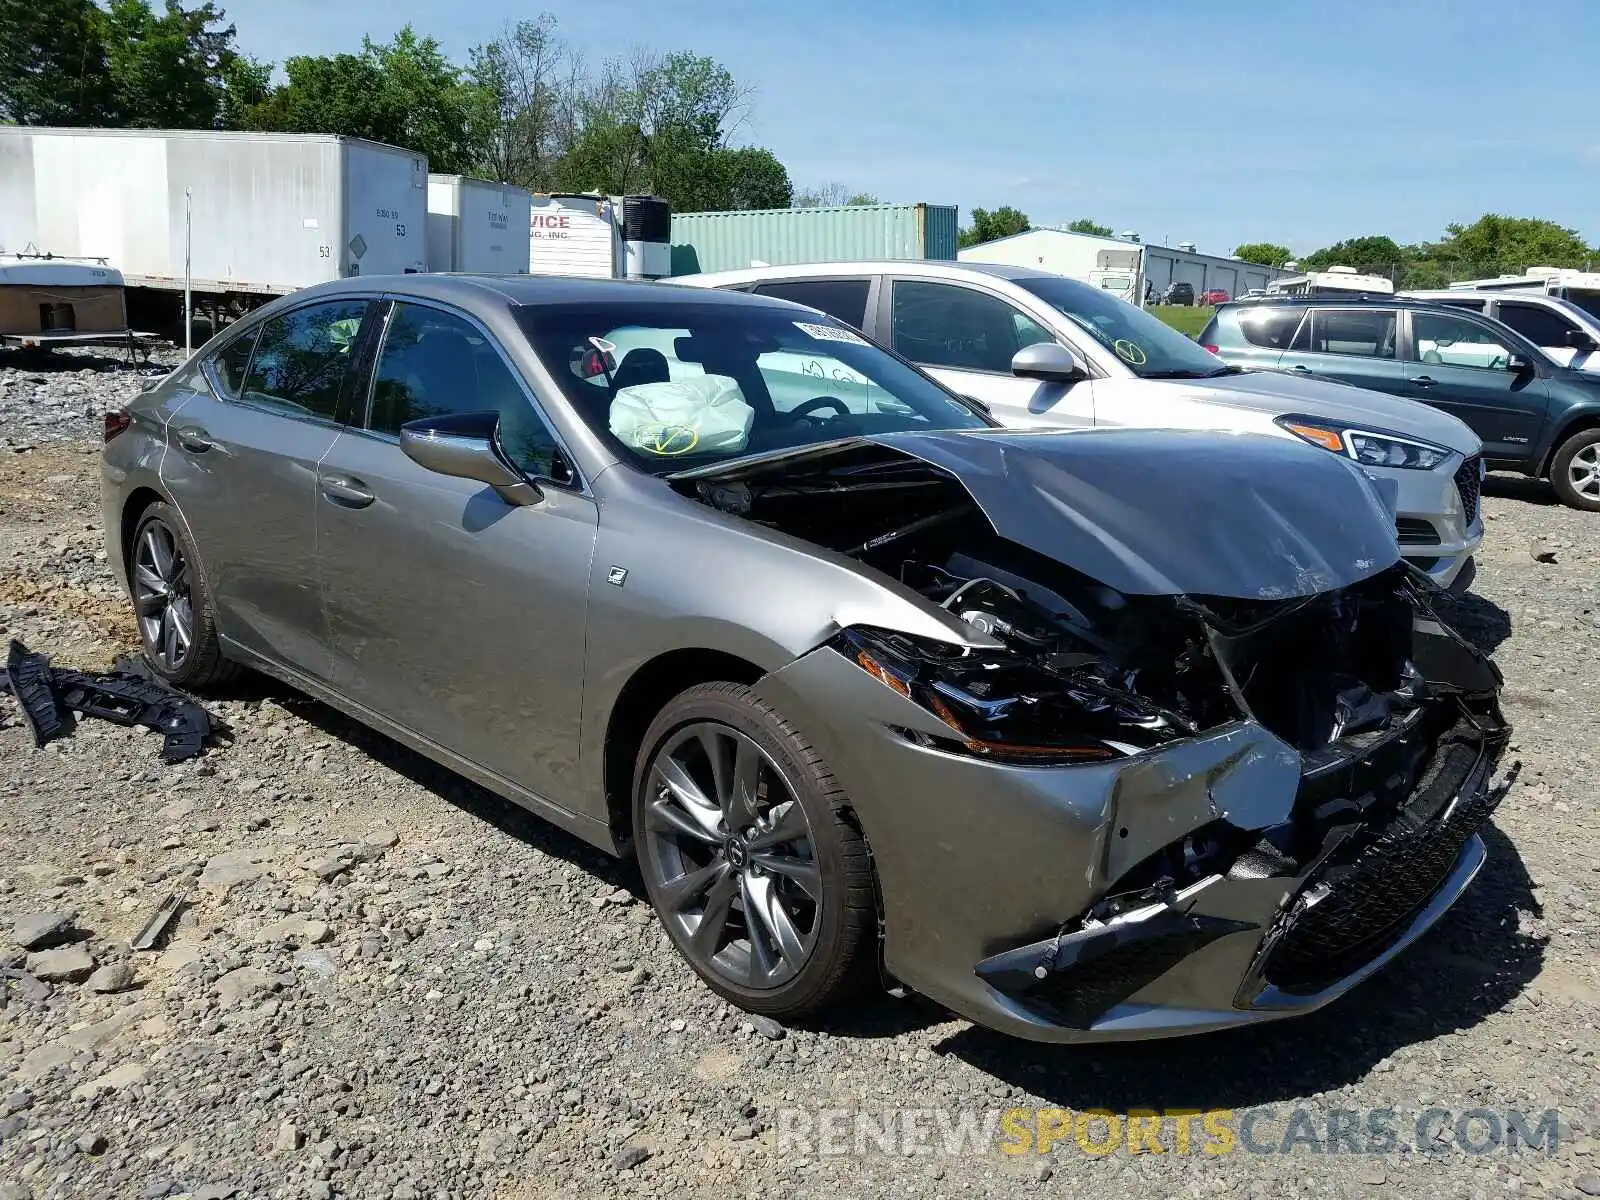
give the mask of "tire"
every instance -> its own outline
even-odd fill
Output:
[[[713,991],[745,1010],[787,1021],[812,1016],[835,1005],[874,980],[877,963],[877,907],[869,850],[849,811],[848,800],[818,753],[799,731],[742,685],[722,682],[694,686],[668,702],[648,729],[635,765],[633,814],[637,857],[651,903],[678,950]],[[685,769],[700,784],[700,800],[714,797],[718,778],[732,779],[736,795],[750,745],[758,751],[755,825],[736,820],[728,833],[727,806],[698,807],[692,836],[684,832],[685,813],[696,808],[667,786],[657,767]],[[724,942],[713,932],[710,954],[696,942],[719,895],[723,897]],[[804,946],[804,955],[787,953],[776,930],[784,918]],[[797,827],[795,808],[804,819],[806,838],[773,845],[769,840]],[[726,841],[719,855],[712,843],[719,836],[744,845],[744,834],[755,833],[738,857]],[[777,956],[778,966],[763,976],[758,948]],[[695,893],[684,883],[709,871],[715,880]],[[711,745],[722,747],[723,777],[712,768]]]
[[[163,502],[154,502],[141,513],[127,555],[128,582],[145,661],[158,676],[177,687],[197,690],[235,677],[240,669],[224,657],[216,629],[215,612],[201,559],[175,509]],[[153,577],[166,573],[172,577],[160,580],[171,599],[154,597]],[[159,570],[161,549],[151,552],[151,544],[172,553],[170,573]],[[169,642],[166,634],[175,626],[186,626],[187,646],[182,646],[182,633]],[[182,651],[173,655],[174,646]]]
[[[1563,442],[1552,457],[1550,475],[1551,484],[1560,500],[1569,507],[1589,511],[1600,511],[1600,428],[1589,428],[1578,432]]]

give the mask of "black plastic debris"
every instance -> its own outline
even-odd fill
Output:
[[[124,726],[141,725],[164,734],[162,761],[176,763],[199,755],[214,728],[213,718],[201,705],[148,672],[141,662],[120,659],[111,672],[98,675],[51,667],[46,656],[28,650],[21,642],[10,641],[5,672],[0,672],[0,692],[8,691],[16,697],[38,748],[75,730],[75,714],[100,718]]]
[[[178,893],[171,893],[155,911],[130,944],[134,951],[147,951],[157,948],[166,932],[185,906],[186,897]]]

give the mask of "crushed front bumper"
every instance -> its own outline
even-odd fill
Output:
[[[1440,754],[1450,759],[1383,828],[1355,831],[1291,880],[1208,876],[1160,903],[1110,921],[1003,952],[977,963],[976,974],[997,992],[997,1000],[1040,1041],[1154,1037],[1199,1032],[1302,1014],[1325,1005],[1375,973],[1435,924],[1466,889],[1487,857],[1479,831],[1503,793],[1489,786],[1494,757],[1486,747],[1471,753],[1458,745]]]

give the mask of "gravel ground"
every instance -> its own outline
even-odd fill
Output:
[[[233,740],[189,764],[162,766],[155,736],[86,720],[73,737],[36,752],[10,701],[0,703],[0,1197],[496,1197],[741,1194],[825,1196],[1455,1196],[1600,1194],[1600,1160],[1592,1153],[1600,995],[1600,855],[1595,755],[1600,752],[1600,517],[1558,508],[1542,486],[1491,480],[1479,577],[1457,620],[1502,663],[1523,773],[1488,834],[1491,862],[1444,926],[1351,996],[1306,1020],[1183,1042],[1081,1049],[1028,1046],[977,1030],[916,999],[876,998],[820,1029],[785,1029],[733,1012],[694,980],[642,902],[636,874],[322,706],[255,678],[212,702]],[[132,624],[99,545],[96,468],[98,414],[136,390],[141,372],[66,356],[46,367],[0,358],[0,638],[16,636],[67,666],[98,668],[135,644]],[[1226,1109],[1273,1153],[1179,1151],[1174,1117],[1162,1128],[1166,1152],[1088,1154],[1069,1136],[1047,1155],[1004,1153],[996,1136],[963,1153],[928,1153],[955,1119],[1011,1109]],[[1561,1114],[1556,1151],[1468,1153],[1452,1143],[1455,1116],[1470,1109]],[[1397,1142],[1386,1154],[1312,1145],[1350,1111],[1364,1133],[1369,1109],[1396,1109]],[[153,910],[177,889],[193,899],[159,952],[134,953],[127,944]],[[899,1120],[924,1137],[857,1145],[858,1116],[880,1125],[887,1109],[931,1110]],[[1438,1137],[1417,1145],[1415,1114],[1436,1108],[1450,1113]],[[808,1135],[824,1110],[842,1110],[832,1144]]]

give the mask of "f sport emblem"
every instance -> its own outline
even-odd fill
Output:
[[[608,581],[611,585],[619,587],[624,587],[628,572],[627,568],[614,565],[610,567],[608,575]]]

